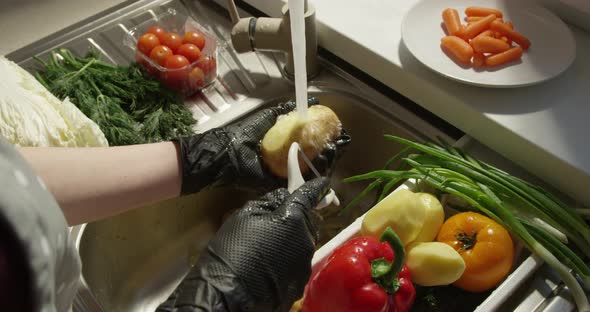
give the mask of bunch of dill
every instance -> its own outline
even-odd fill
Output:
[[[85,57],[76,57],[68,49],[59,49],[52,53],[47,61],[37,60],[43,65],[43,70],[36,73],[36,77],[49,91],[62,100],[67,97],[87,116],[99,125],[111,146],[137,144],[162,141],[193,133],[192,126],[195,122],[190,112],[184,105],[180,95],[167,89],[158,81],[143,74],[138,65],[118,66],[107,64],[99,59],[99,53],[91,49]]]

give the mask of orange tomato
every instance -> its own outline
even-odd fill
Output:
[[[497,286],[509,273],[513,265],[514,249],[512,240],[508,232],[502,226],[486,216],[472,212],[463,212],[450,217],[442,226],[437,237],[437,241],[448,244],[460,253],[465,262],[466,268],[461,278],[454,283],[455,286],[470,292],[482,292]]]

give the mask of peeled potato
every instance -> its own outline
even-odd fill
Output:
[[[423,201],[419,200],[422,193],[415,193],[406,189],[401,189],[389,195],[368,211],[363,220],[361,227],[361,234],[364,236],[373,236],[378,237],[384,232],[387,227],[391,227],[396,233],[405,246],[415,240],[422,231],[426,217],[426,208]]]
[[[315,105],[308,108],[308,118],[302,121],[298,116],[296,110],[286,115],[280,116],[275,124],[266,134],[261,143],[261,154],[264,162],[270,169],[272,173],[280,177],[287,178],[287,172],[288,152],[290,147],[293,142],[298,142],[305,155],[311,160],[315,159],[324,149],[340,135],[341,131],[341,123],[337,116],[330,108],[320,105]],[[305,162],[300,159],[299,163],[302,173],[305,173],[309,168]]]
[[[416,238],[414,239],[413,243],[424,242],[429,242],[434,241],[441,227],[444,222],[445,217],[444,210],[441,204],[437,198],[431,194],[427,193],[419,193],[420,195],[419,199],[422,203],[426,210],[425,213],[426,216],[420,232]]]
[[[452,283],[459,279],[465,270],[465,262],[459,253],[450,246],[444,243],[436,242],[425,242],[423,243],[409,244],[407,252],[406,264],[410,270],[412,281],[416,284],[423,286],[436,286],[447,285]]]

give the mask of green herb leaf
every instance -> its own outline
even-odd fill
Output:
[[[110,65],[100,60],[98,51],[90,50],[85,57],[77,57],[67,49],[57,49],[46,62],[37,59],[43,67],[35,76],[48,90],[60,99],[68,97],[84,114],[97,123],[111,146],[156,142],[193,134],[192,126],[196,122],[178,94],[165,88],[159,81],[145,75],[137,65],[125,66]]]

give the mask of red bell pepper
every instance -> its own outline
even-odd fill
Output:
[[[404,265],[405,253],[402,242],[392,229],[388,227],[379,240],[374,237],[361,237],[350,240],[335,250],[313,273],[306,287],[302,308],[302,312],[322,312],[326,311],[353,312],[407,312],[414,303],[415,291],[409,269]]]

